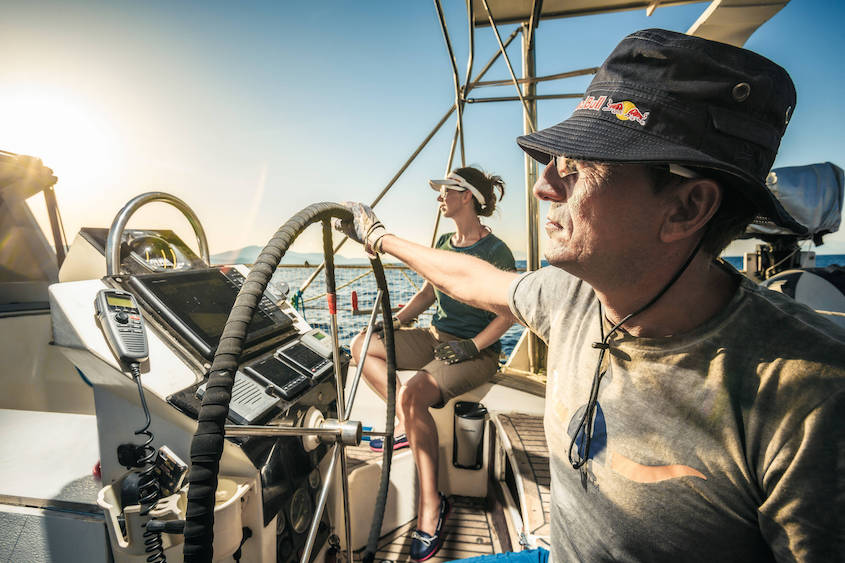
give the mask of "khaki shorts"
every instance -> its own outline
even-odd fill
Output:
[[[440,389],[442,401],[433,408],[440,408],[452,398],[471,390],[489,381],[498,369],[498,352],[485,348],[477,358],[449,365],[440,360],[434,359],[434,350],[437,345],[452,340],[461,340],[461,338],[439,330],[432,326],[428,328],[402,328],[394,332],[397,365],[397,369],[426,371],[435,379]]]

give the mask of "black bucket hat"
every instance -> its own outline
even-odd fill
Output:
[[[771,61],[746,49],[666,30],[652,29],[637,32],[624,38],[601,66],[571,117],[559,124],[516,139],[519,146],[540,163],[547,164],[553,156],[614,163],[675,164],[718,171],[713,176],[741,192],[765,218],[798,234],[806,233],[806,229],[792,218],[768,189],[765,182],[796,102],[795,88],[787,72]]]

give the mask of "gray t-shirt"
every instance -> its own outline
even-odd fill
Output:
[[[555,563],[574,561],[845,561],[845,330],[783,295],[766,290],[743,278],[731,303],[716,316],[689,333],[666,338],[638,338],[619,332],[610,341],[608,369],[600,387],[590,456],[584,481],[568,460],[568,449],[589,395],[599,351],[590,346],[601,339],[597,298],[589,285],[559,269],[550,267],[520,277],[511,285],[510,306],[516,317],[549,345],[545,427],[551,459],[551,550]]]

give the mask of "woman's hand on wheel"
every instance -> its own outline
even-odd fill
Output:
[[[472,339],[466,339],[462,340],[456,340],[445,342],[435,347],[434,354],[436,359],[443,361],[447,364],[454,364],[476,358],[480,352]]]
[[[388,232],[371,208],[359,202],[343,202],[353,216],[352,220],[342,219],[335,219],[334,228],[353,240],[364,245],[367,252],[371,254],[381,252],[380,241]]]

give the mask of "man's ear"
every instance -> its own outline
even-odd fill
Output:
[[[703,229],[718,209],[721,202],[721,186],[709,178],[686,180],[671,190],[667,190],[668,205],[667,210],[660,233],[662,242],[672,242],[689,237]]]

